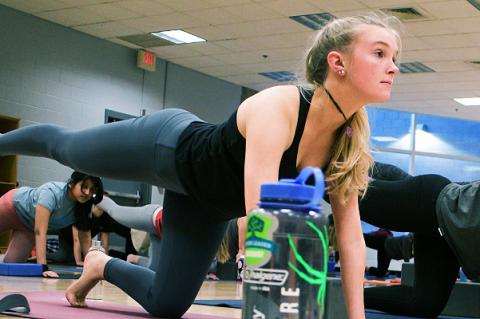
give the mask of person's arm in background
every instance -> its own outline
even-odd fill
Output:
[[[341,273],[346,306],[349,317],[357,319],[365,318],[363,298],[364,286],[364,275],[365,267],[366,249],[361,226],[357,195],[353,195],[348,198],[346,203],[343,203],[334,196],[330,195],[333,214],[338,249],[340,253]]]
[[[76,226],[72,226],[73,246],[74,244],[73,250],[76,266],[83,266],[83,260],[88,251],[91,246],[91,234],[90,230],[79,230]]]
[[[109,232],[100,232],[99,238],[100,236],[100,240],[102,243],[102,247],[106,250],[104,251],[108,253],[109,249]]]
[[[36,256],[37,264],[47,264],[46,253],[46,236],[48,228],[49,221],[51,213],[47,208],[39,204],[37,204],[35,208],[35,219],[34,230],[35,240]],[[49,277],[58,277],[58,274],[52,271],[44,271],[42,276]]]

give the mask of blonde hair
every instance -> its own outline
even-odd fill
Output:
[[[223,263],[222,264],[226,262],[230,259],[230,251],[229,253],[230,248],[230,244],[229,239],[228,232],[226,232],[223,238],[219,248],[218,248],[216,256],[219,263]]]
[[[362,108],[352,115],[352,117],[347,122],[353,130],[353,134],[349,137],[346,132],[347,123],[337,130],[335,142],[332,148],[332,154],[327,168],[325,174],[329,193],[338,196],[343,203],[353,194],[364,195],[368,186],[368,173],[373,164],[373,159],[370,153],[370,147],[369,143],[370,137],[370,129],[366,110]]]
[[[345,202],[353,194],[364,195],[368,186],[368,173],[373,164],[373,159],[370,153],[370,130],[366,108],[361,108],[349,118],[347,122],[337,130],[336,137],[329,163],[325,173],[328,184],[328,190],[330,194],[337,195],[341,201]],[[389,31],[396,37],[399,49],[401,48],[401,39],[396,27],[400,25],[400,21],[395,17],[379,13],[370,14],[336,19],[330,22],[318,32],[311,47],[307,52],[306,61],[305,80],[315,87],[322,87],[330,70],[327,61],[327,55],[332,51],[348,52],[358,32],[358,27],[364,25],[374,25],[382,27]],[[346,130],[349,125],[354,130],[351,136],[347,135]]]

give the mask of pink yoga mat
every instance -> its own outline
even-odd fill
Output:
[[[150,319],[154,318],[141,308],[134,306],[122,305],[106,302],[87,299],[88,308],[77,308],[69,306],[63,292],[18,292],[27,298],[30,305],[31,310],[29,314],[17,314],[21,317],[39,319],[64,319],[68,318],[81,319],[116,319],[139,318],[146,318]],[[204,315],[191,313],[187,313],[181,318],[188,319],[230,319],[227,317]],[[0,298],[2,298],[10,293],[1,293]]]

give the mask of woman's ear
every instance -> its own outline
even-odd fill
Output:
[[[332,51],[328,53],[327,58],[327,62],[329,66],[330,70],[337,74],[340,74],[345,72],[344,64],[343,59],[343,54],[340,52],[336,51]]]

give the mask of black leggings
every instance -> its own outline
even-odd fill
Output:
[[[226,230],[227,222],[212,218],[202,209],[200,204],[186,195],[176,173],[175,162],[175,150],[179,136],[188,124],[199,119],[184,110],[168,109],[139,118],[112,123],[82,130],[68,130],[62,127],[53,125],[35,125],[12,131],[0,136],[0,155],[14,154],[38,156],[52,158],[65,165],[88,174],[117,179],[140,181],[167,188],[164,199],[164,213],[162,223],[162,241],[157,253],[158,259],[157,272],[113,258],[107,263],[104,273],[105,278],[122,289],[153,315],[171,318],[179,318],[187,311],[196,296]]]
[[[388,271],[389,266],[391,261],[391,257],[387,253],[385,250],[384,245],[386,238],[388,237],[386,233],[378,232],[373,232],[371,233],[364,233],[363,236],[365,241],[366,247],[377,250],[377,267],[372,267],[368,269],[368,274],[378,277],[385,277]]]
[[[398,286],[365,288],[365,307],[395,314],[431,318],[440,314],[447,302],[459,271],[459,263],[445,240],[439,235],[436,214],[436,201],[439,193],[451,181],[439,175],[422,175],[399,181],[384,181],[376,180],[370,183],[366,196],[360,202],[361,219],[378,227],[395,231],[414,232],[415,277],[414,286],[410,287],[402,285]]]

